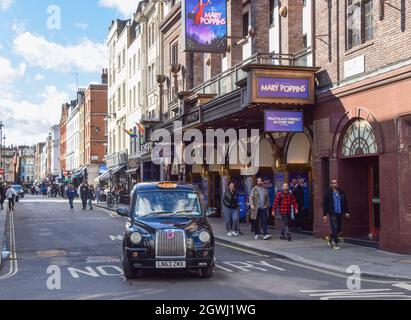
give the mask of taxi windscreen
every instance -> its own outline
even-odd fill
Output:
[[[193,192],[172,190],[162,191],[143,192],[138,194],[136,201],[135,214],[137,217],[160,216],[201,216],[201,208],[198,194]]]

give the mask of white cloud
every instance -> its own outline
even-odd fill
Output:
[[[90,73],[99,72],[106,66],[107,53],[106,55],[106,47],[104,43],[95,43],[84,37],[79,44],[65,46],[57,43],[48,41],[44,37],[32,34],[31,32],[25,32],[14,39],[14,51],[23,57],[28,64],[50,70],[54,70],[64,72],[71,72],[78,71]]]
[[[20,34],[24,33],[26,31],[26,27],[25,23],[21,21],[13,20],[11,27],[11,28],[15,33],[19,35]]]
[[[75,24],[75,28],[76,27],[80,29],[84,30],[88,28],[88,24],[84,22],[80,21],[81,22],[75,22],[74,26]]]
[[[4,85],[8,85],[12,83],[22,76],[24,76],[26,69],[26,64],[24,63],[19,64],[19,66],[15,67],[14,68],[11,62],[11,61],[7,59],[0,56],[0,88]]]
[[[117,9],[123,16],[128,17],[130,16],[136,11],[139,1],[121,0],[100,0],[99,5],[103,7]]]
[[[45,140],[51,126],[59,123],[62,104],[68,101],[69,97],[67,93],[58,91],[55,86],[45,86],[40,98],[40,102],[36,103],[21,99],[12,94],[0,94],[0,118],[6,126],[4,129],[7,137],[6,143],[15,145],[22,144],[33,144]]]
[[[10,8],[14,1],[15,0],[0,0],[0,11],[4,11]]]
[[[36,74],[34,79],[37,81],[41,81],[45,79],[45,77],[41,74],[37,73],[39,74]]]

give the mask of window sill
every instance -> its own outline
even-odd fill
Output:
[[[369,41],[360,45],[348,50],[345,52],[345,56],[347,56],[351,55],[355,53],[371,46],[374,45],[374,41]]]

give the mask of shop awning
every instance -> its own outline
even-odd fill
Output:
[[[111,172],[107,171],[95,179],[95,182],[104,181],[109,179],[110,177],[110,173]]]
[[[111,170],[111,174],[113,175],[119,172],[127,167],[127,164],[119,166],[118,166]]]
[[[74,172],[72,178],[75,178],[80,176],[84,176],[84,174],[87,168],[85,165],[84,167],[83,167],[78,170]]]
[[[126,174],[130,175],[137,174],[137,172],[138,168],[133,168],[128,170],[127,169]]]

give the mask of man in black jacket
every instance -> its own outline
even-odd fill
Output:
[[[86,210],[88,198],[89,193],[89,189],[86,183],[83,183],[81,187],[80,188],[80,197],[82,202],[82,206],[83,206],[82,210]]]
[[[340,249],[339,244],[339,239],[338,235],[342,230],[342,218],[345,214],[346,219],[349,219],[350,215],[348,212],[348,203],[347,198],[345,192],[338,187],[338,182],[335,178],[334,180],[332,180],[330,189],[326,193],[324,197],[323,208],[324,219],[324,223],[327,223],[329,216],[332,233],[329,237],[326,238],[329,244],[333,249],[338,250]]]

